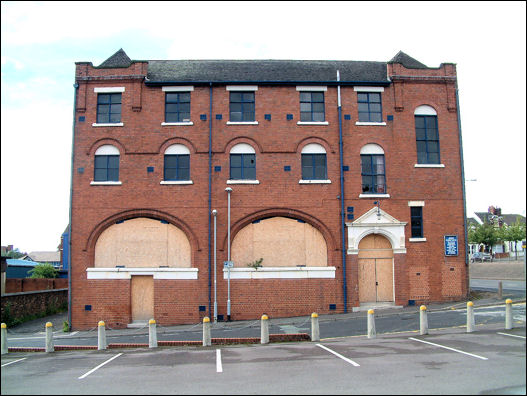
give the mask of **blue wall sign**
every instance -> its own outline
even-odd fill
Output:
[[[456,235],[445,235],[444,238],[444,246],[445,256],[457,256],[458,254],[458,236]]]

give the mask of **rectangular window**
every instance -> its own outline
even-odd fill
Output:
[[[326,154],[301,154],[302,170],[302,180],[327,180]]]
[[[165,97],[165,122],[169,123],[172,122],[190,122],[190,92],[166,92]]]
[[[186,181],[190,180],[190,155],[186,154],[180,154],[176,155],[164,155],[164,181]]]
[[[417,152],[417,164],[440,164],[440,159],[439,142],[437,120],[437,116],[416,115],[415,118]]]
[[[230,91],[230,122],[248,122],[255,121],[255,99],[254,92],[246,92],[242,91],[238,92],[234,91]]]
[[[255,158],[255,154],[230,154],[230,180],[256,180]]]
[[[385,171],[384,154],[363,154],[361,157],[362,194],[385,194],[387,193],[385,181]]]
[[[420,206],[418,207],[411,207],[411,237],[414,238],[423,238],[423,234],[422,213],[422,207]]]
[[[95,155],[94,172],[94,181],[119,181],[119,155]]]
[[[325,117],[324,93],[322,92],[300,92],[300,121],[307,122],[325,122]]]
[[[121,93],[99,93],[97,97],[97,123],[121,123]]]
[[[359,122],[382,122],[382,114],[381,93],[375,92],[357,92],[358,100],[358,118]]]

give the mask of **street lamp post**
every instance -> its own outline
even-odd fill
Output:
[[[227,320],[230,321],[231,319],[231,310],[230,289],[230,270],[231,266],[230,247],[231,242],[230,239],[230,195],[232,191],[232,188],[228,187],[224,190],[228,192],[228,258],[227,262],[228,278],[228,287],[227,310]]]
[[[217,321],[217,259],[216,254],[217,248],[217,237],[216,239],[217,234],[216,229],[217,231],[217,223],[216,221],[217,211],[213,209],[212,214],[214,218],[214,323],[218,322]]]

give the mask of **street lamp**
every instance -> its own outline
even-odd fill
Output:
[[[232,263],[231,264],[230,249],[230,242],[231,244],[230,237],[230,195],[232,191],[232,188],[228,187],[224,190],[228,193],[228,258],[227,262],[228,276],[228,288],[227,311],[227,320],[230,321],[231,319],[231,311],[230,290],[230,270]]]
[[[217,321],[217,259],[216,255],[217,247],[216,249],[217,243],[217,237],[216,239],[217,234],[216,229],[217,231],[217,226],[216,220],[217,212],[216,210],[212,210],[212,214],[214,218],[214,323],[218,322]]]

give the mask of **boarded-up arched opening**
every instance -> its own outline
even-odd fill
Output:
[[[360,241],[359,246],[358,260],[359,266],[359,303],[382,302],[394,302],[394,296],[393,259],[393,250],[390,241],[380,234],[369,234]]]
[[[248,264],[263,257],[262,267],[293,267],[297,266],[316,267],[327,266],[327,244],[322,234],[311,225],[303,221],[284,217],[273,217],[256,221],[246,226],[237,233],[232,243],[232,258],[235,267],[247,268]]]

